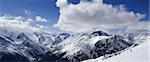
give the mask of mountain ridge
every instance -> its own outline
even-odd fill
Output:
[[[82,34],[82,33],[75,34],[63,33],[54,34],[50,33],[36,32],[32,32],[14,31],[10,31],[10,30],[5,32],[1,31],[0,32],[0,46],[2,46],[0,52],[1,56],[0,61],[4,61],[8,62],[13,61],[19,62],[20,61],[34,62],[51,61],[56,62],[60,61],[71,62],[78,62],[89,59],[97,58],[99,57],[108,55],[113,54],[126,49],[130,47],[135,45],[136,47],[138,44],[138,42],[136,42],[136,39],[140,39],[137,36],[133,35],[134,36],[127,34],[126,36],[118,35],[111,35],[101,31],[95,31],[91,33]],[[15,58],[20,57],[18,61],[15,59],[10,58],[10,56],[17,57]],[[145,34],[141,34],[139,35],[148,36],[150,35],[146,33]],[[141,37],[140,37],[141,39],[143,38]],[[7,57],[9,58],[4,58]],[[11,61],[6,61],[9,60]]]

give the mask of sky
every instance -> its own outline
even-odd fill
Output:
[[[26,19],[33,19],[34,20],[34,23],[32,22],[33,25],[37,25],[38,24],[38,25],[43,25],[44,26],[50,27],[51,29],[55,29],[56,28],[56,31],[58,28],[59,30],[63,30],[63,31],[72,31],[78,28],[78,27],[68,27],[68,26],[76,26],[79,25],[78,22],[74,22],[74,21],[77,21],[74,19],[76,17],[78,20],[86,20],[86,19],[79,18],[75,16],[78,16],[79,14],[78,15],[77,14],[73,14],[73,13],[80,13],[80,15],[83,15],[83,17],[89,17],[91,20],[93,20],[92,22],[95,20],[96,22],[99,22],[96,20],[95,19],[93,20],[93,17],[95,18],[99,18],[97,16],[99,16],[100,17],[100,15],[98,14],[98,15],[94,13],[95,15],[97,15],[97,16],[94,17],[94,16],[86,16],[86,14],[83,13],[87,13],[90,10],[90,8],[93,8],[94,5],[96,5],[95,7],[100,9],[95,9],[95,10],[92,10],[93,12],[96,12],[95,10],[97,10],[98,13],[102,14],[101,12],[102,12],[103,10],[101,10],[103,8],[102,6],[104,6],[104,9],[106,5],[106,8],[108,8],[108,9],[105,10],[110,10],[111,13],[111,10],[114,10],[117,9],[118,10],[118,12],[120,11],[121,14],[121,10],[119,10],[116,8],[114,9],[114,8],[112,8],[111,7],[109,8],[109,6],[113,6],[113,7],[119,7],[119,9],[121,8],[123,8],[123,12],[127,12],[125,14],[129,12],[130,13],[130,12],[133,12],[133,16],[131,14],[123,15],[123,16],[131,15],[131,19],[130,19],[130,17],[128,17],[129,19],[128,20],[134,20],[134,19],[132,19],[132,18],[135,18],[136,20],[138,20],[138,21],[148,21],[150,19],[148,17],[149,16],[149,10],[148,9],[149,9],[149,0],[103,0],[103,2],[101,3],[99,2],[100,3],[99,6],[97,6],[97,3],[92,3],[93,0],[84,0],[84,3],[80,3],[80,0],[69,0],[67,1],[67,4],[65,3],[66,0],[59,0],[57,1],[57,0],[0,0],[0,17],[6,16],[7,15],[8,16],[18,17],[18,16],[21,16],[22,18],[26,18]],[[73,18],[71,19],[73,22],[69,21],[71,23],[70,25],[68,24],[68,21],[63,21],[64,18],[66,18],[66,20],[70,20],[70,18]],[[78,10],[78,9],[74,8],[75,5],[77,8],[83,7],[83,8],[87,8],[87,10],[85,9]],[[92,27],[85,27],[83,26],[83,28],[87,29]],[[116,15],[116,17],[112,17],[112,18],[117,18],[118,15],[117,14],[113,14]],[[87,25],[89,25],[89,23],[91,23],[90,21],[89,23],[85,23],[85,26]],[[70,16],[74,16],[74,17],[70,17],[70,18],[66,14],[70,15]],[[139,13],[140,15],[136,15],[136,13]],[[66,6],[68,6],[68,7],[65,7],[64,4],[66,4]],[[142,16],[140,16],[140,15],[146,15],[142,17]],[[61,22],[67,22],[66,24]],[[81,13],[82,11],[83,10],[85,12]],[[90,24],[91,25],[93,26],[93,24],[95,24],[94,22],[93,24]],[[111,29],[116,29],[116,28],[111,28]],[[75,28],[75,29],[71,29],[71,28]],[[125,27],[122,28],[126,29]],[[90,4],[93,4],[93,5],[90,5]],[[84,6],[84,5],[87,5],[87,6]],[[69,10],[72,10],[72,11],[69,11]],[[98,19],[98,20],[101,20],[101,19]],[[118,23],[119,21],[116,21]],[[120,27],[117,27],[117,28],[120,28]],[[84,30],[81,30],[81,31],[84,31]],[[84,21],[83,23],[86,22]],[[102,4],[102,6],[100,6]],[[110,14],[108,14],[109,16]],[[76,25],[74,23],[76,23]],[[94,27],[96,27],[95,25]],[[98,0],[101,1],[101,0]],[[101,21],[100,21],[101,24]],[[105,24],[105,21],[104,24]],[[122,22],[119,22],[122,23]],[[105,25],[102,25],[105,26]],[[99,26],[102,27],[102,26]],[[107,24],[107,22],[106,23]]]

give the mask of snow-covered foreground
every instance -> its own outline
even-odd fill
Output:
[[[148,37],[144,40],[144,42],[137,46],[133,48],[131,48],[123,52],[119,55],[114,56],[106,59],[102,59],[102,57],[100,57],[96,59],[91,59],[83,61],[84,62],[149,62],[150,60],[150,36]]]

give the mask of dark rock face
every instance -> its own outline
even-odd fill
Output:
[[[64,40],[65,39],[69,37],[71,35],[67,33],[62,33],[58,36],[61,37],[62,35]]]
[[[5,46],[9,46],[10,42],[8,41],[2,37],[0,37],[0,47],[1,45]]]
[[[131,46],[132,46],[133,43],[128,42],[124,40],[123,40],[121,36],[117,36],[113,37],[109,39],[101,40],[96,43],[94,49],[92,49],[91,54],[95,55],[92,57],[96,58],[104,55],[115,53],[127,48]]]
[[[56,37],[54,42],[51,44],[55,45],[62,42],[62,41],[66,39],[71,35],[67,33],[62,33],[60,34]]]
[[[1,59],[0,57],[0,62],[29,62],[27,58],[23,56],[18,54],[19,53],[12,53],[4,52],[0,52],[0,55]]]
[[[77,56],[76,54],[73,59],[70,60],[73,62],[78,62],[88,59],[90,59],[90,57],[84,53],[83,52],[79,52],[78,54],[77,52]]]
[[[42,59],[38,61],[41,62],[48,62],[46,61],[51,62],[68,62],[70,61],[66,58],[63,58],[63,56],[67,53],[55,54],[52,52],[47,52],[47,53],[43,55],[40,57]]]
[[[128,36],[127,36],[130,41],[134,42],[135,41],[134,38],[134,34],[130,33],[129,32]]]
[[[110,36],[106,33],[101,31],[96,31],[92,33],[92,35],[97,36]]]

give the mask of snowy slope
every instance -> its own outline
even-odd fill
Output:
[[[74,35],[69,37],[61,43],[57,45],[57,47],[61,47],[63,49],[59,50],[63,52],[69,52],[66,54],[71,55],[72,55],[76,53],[81,50],[87,52],[89,48],[88,48],[89,46],[91,50],[92,49],[94,45],[97,41],[109,38],[113,37],[111,36],[104,36],[106,35],[98,36],[93,35],[85,34],[87,35],[80,34],[76,34]]]
[[[120,36],[114,36],[110,35],[102,34],[104,32],[100,32],[98,33],[96,32],[99,32],[97,31],[93,33],[95,34],[92,33],[93,34],[76,34],[72,36],[69,37],[62,42],[57,45],[54,54],[61,54],[65,52],[67,54],[64,54],[63,58],[68,58],[68,60],[70,60],[74,62],[88,59],[96,58],[102,56],[100,55],[110,54],[114,52],[117,52],[129,47],[132,46],[133,43],[128,41],[128,40],[125,39],[127,38]],[[96,47],[96,45],[98,45],[101,47]],[[108,45],[108,48],[104,47]],[[97,34],[96,35],[95,33],[97,33]],[[99,51],[102,50],[104,51]],[[98,53],[101,52],[103,53]],[[99,56],[94,56],[97,55]]]
[[[150,48],[149,50],[150,46],[150,36],[145,37],[144,35],[143,34],[140,38],[142,38],[143,43],[142,43],[139,45],[133,48],[129,48],[129,49],[123,52],[119,55],[108,58],[107,59],[103,59],[103,57],[101,57],[94,59],[86,60],[82,62],[149,62],[150,60]],[[140,42],[142,41],[138,39],[135,41],[140,41]],[[143,39],[143,36],[146,38]]]

